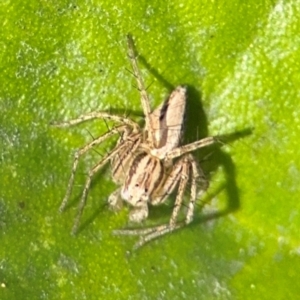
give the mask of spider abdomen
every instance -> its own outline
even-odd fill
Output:
[[[134,207],[143,206],[147,202],[148,202],[152,192],[159,184],[163,177],[163,167],[160,160],[145,153],[142,153],[135,158],[130,169],[128,173],[124,184],[121,190],[121,197]]]

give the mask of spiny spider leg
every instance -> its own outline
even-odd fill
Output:
[[[83,122],[84,122],[95,119],[107,119],[113,121],[114,121],[128,125],[132,127],[134,132],[139,132],[140,130],[139,125],[135,122],[128,118],[121,116],[112,114],[105,112],[90,112],[90,113],[82,115],[75,119],[62,122],[58,123],[52,123],[51,125],[55,127],[67,127],[79,124]]]
[[[199,197],[201,196],[199,194],[197,195],[197,180],[200,176],[198,167],[196,162],[193,156],[191,155],[189,155],[189,159],[191,164],[192,173],[191,182],[191,197],[190,201],[188,205],[188,210],[186,216],[185,223],[188,224],[192,221],[193,217],[195,204],[197,196]],[[203,177],[204,175],[201,169]],[[201,188],[201,192],[203,191]]]
[[[154,140],[153,133],[150,128],[154,128],[152,122],[153,124],[151,117],[150,118],[151,111],[149,98],[147,94],[140,70],[139,70],[136,58],[136,54],[134,48],[134,43],[131,35],[127,34],[128,53],[130,59],[133,71],[133,75],[135,76],[140,94],[141,94],[141,102],[145,119],[146,125],[146,129],[149,133],[150,141],[149,139],[150,145],[152,148],[154,144]]]
[[[189,161],[187,157],[185,155],[182,160],[182,168],[180,181],[177,194],[176,197],[174,207],[170,220],[170,225],[172,228],[175,224],[182,204],[184,192],[189,178]]]
[[[180,228],[185,226],[187,224],[183,223],[179,223],[172,226],[169,224],[167,224],[155,227],[150,228],[148,229],[152,229],[152,231],[145,235],[140,237],[140,238],[137,243],[136,242],[133,248],[135,250],[143,246],[148,242],[161,236],[179,229]]]
[[[72,190],[75,175],[80,157],[95,146],[101,143],[105,140],[114,135],[117,133],[127,132],[128,126],[126,125],[122,125],[120,126],[112,128],[109,132],[108,132],[97,138],[85,146],[81,148],[75,152],[71,174],[67,188],[67,190],[64,198],[59,209],[61,213],[64,209],[70,197]]]
[[[78,228],[81,216],[86,203],[86,200],[90,186],[92,178],[107,162],[115,157],[120,151],[124,149],[127,145],[125,142],[124,144],[122,144],[118,147],[113,150],[109,153],[99,162],[89,171],[80,202],[78,212],[72,229],[72,233],[75,234]]]
[[[193,142],[189,144],[178,147],[172,150],[168,153],[166,154],[165,159],[167,160],[171,160],[178,157],[190,152],[197,150],[197,149],[211,145],[219,141],[217,137],[207,137],[200,140]]]

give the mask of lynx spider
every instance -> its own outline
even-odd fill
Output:
[[[115,230],[113,234],[130,235],[139,235],[140,239],[135,245],[135,249],[157,237],[173,231],[191,222],[193,218],[195,201],[199,195],[197,191],[197,181],[202,182],[202,192],[208,187],[202,171],[198,166],[191,152],[217,142],[217,137],[208,137],[186,145],[179,145],[183,131],[185,108],[187,96],[185,86],[178,86],[162,104],[151,113],[150,103],[138,65],[132,36],[127,35],[128,54],[132,67],[132,72],[136,80],[145,119],[145,128],[141,129],[139,124],[129,118],[105,112],[92,112],[71,120],[53,124],[57,127],[67,127],[95,119],[104,119],[113,121],[120,125],[115,125],[112,129],[81,148],[75,154],[71,174],[66,193],[59,210],[63,211],[70,197],[79,160],[88,151],[114,135],[120,136],[115,148],[103,157],[97,164],[92,167],[88,173],[81,198],[77,215],[74,222],[72,233],[76,232],[78,228],[80,219],[85,205],[92,178],[106,163],[111,162],[112,178],[117,185],[121,186],[109,196],[108,203],[112,209],[119,210],[125,200],[132,208],[129,214],[129,220],[139,223],[148,217],[148,204],[158,205],[164,202],[177,187],[177,193],[174,206],[169,223],[150,228],[138,229],[127,229]],[[185,219],[182,223],[177,221],[183,202],[183,198],[189,179],[191,179],[190,198]]]

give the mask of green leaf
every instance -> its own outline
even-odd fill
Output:
[[[299,1],[201,1],[145,2],[65,1],[3,1],[0,5],[1,23],[0,160],[0,299],[294,299],[299,294],[300,242],[299,238],[300,154],[298,143],[300,132],[299,100],[300,68]],[[107,209],[106,200],[115,187],[106,168],[95,178],[81,222],[80,232],[74,237],[70,235],[87,172],[113,145],[113,139],[84,157],[79,168],[71,200],[63,214],[57,212],[64,195],[72,165],[72,154],[94,137],[104,133],[111,124],[96,121],[65,129],[50,127],[51,122],[71,119],[89,111],[114,109],[126,113],[141,112],[140,101],[127,57],[126,36],[129,32],[133,35],[140,58],[140,65],[154,108],[169,94],[171,85],[188,84],[190,95],[187,122],[186,142],[205,136],[253,131],[251,134],[238,135],[220,149],[214,148],[195,154],[212,184],[204,200],[209,202],[201,212],[198,206],[194,225],[154,241],[131,254],[136,238],[112,235],[112,230],[127,227],[128,209],[115,214]],[[173,203],[150,209],[149,226],[169,219]],[[217,211],[225,212],[218,218],[206,218]]]

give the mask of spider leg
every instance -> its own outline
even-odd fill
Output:
[[[139,132],[139,125],[135,122],[128,118],[117,115],[111,114],[107,112],[90,112],[92,113],[85,114],[78,117],[78,118],[58,123],[53,123],[50,125],[57,127],[67,127],[79,124],[90,120],[97,119],[106,119],[130,126],[131,127],[132,127],[134,132]]]
[[[202,194],[207,190],[208,186],[208,182],[205,178],[205,176],[201,168],[199,167],[198,166],[196,161],[194,157],[190,154],[189,153],[189,157],[192,171],[191,180],[191,197],[190,201],[188,205],[188,210],[186,215],[185,224],[188,224],[192,222],[194,213],[194,210],[196,198],[201,198]],[[199,192],[197,194],[197,181],[201,181],[201,188]]]
[[[125,143],[117,147],[109,153],[99,162],[89,171],[88,175],[83,191],[79,206],[78,212],[74,222],[73,228],[72,229],[72,233],[75,234],[78,228],[81,216],[86,203],[86,201],[92,178],[105,164],[119,153],[127,144]]]
[[[77,151],[75,152],[71,174],[68,184],[66,193],[64,198],[60,206],[59,210],[61,213],[64,209],[70,197],[72,190],[75,175],[80,157],[95,146],[101,143],[113,135],[122,132],[127,131],[128,127],[126,125],[122,125],[122,126],[115,127],[113,128],[108,132],[97,138]]]
[[[183,155],[190,152],[194,151],[200,148],[208,146],[213,144],[219,142],[218,138],[216,137],[207,137],[189,144],[178,147],[170,151],[166,156],[165,154],[165,159],[168,161]],[[152,154],[155,156],[155,153]],[[156,150],[155,148],[154,151]]]
[[[154,144],[154,139],[152,129],[154,128],[152,122],[153,124],[151,117],[150,118],[151,111],[149,98],[147,94],[145,86],[142,78],[141,73],[138,67],[134,45],[134,43],[131,35],[127,35],[128,53],[129,59],[130,59],[133,71],[133,74],[136,79],[138,88],[141,96],[141,102],[143,110],[143,111],[145,117],[146,129],[150,134],[150,145],[153,146]]]
[[[141,236],[137,243],[136,242],[133,248],[135,250],[141,247],[147,243],[148,242],[159,237],[168,233],[170,233],[186,225],[183,223],[177,223],[172,226],[169,224],[167,224],[159,226],[152,228],[148,228],[153,230],[143,236]]]
[[[178,215],[179,212],[182,205],[184,193],[189,178],[189,174],[190,164],[188,156],[184,156],[180,161],[182,161],[182,165],[181,178],[179,185],[174,207],[171,217],[170,222],[170,227],[174,227],[175,226]]]
[[[123,143],[124,144],[128,145],[114,157],[111,161],[111,172],[113,181],[119,185],[122,185],[125,179],[126,171],[130,166],[135,156],[140,145],[142,136],[141,133],[131,133],[129,134],[125,132],[120,138],[116,146],[116,147],[120,147]]]

